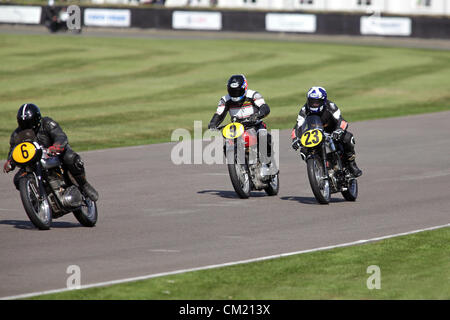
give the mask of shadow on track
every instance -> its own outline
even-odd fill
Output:
[[[279,199],[284,200],[296,201],[303,204],[318,205],[320,205],[315,198],[316,197],[308,197],[290,196],[286,196]],[[338,198],[331,198],[330,203],[335,203],[344,202],[348,202],[344,199]]]
[[[222,197],[223,198],[225,198],[232,199],[230,198],[239,199],[239,197],[236,193],[235,191],[223,190],[204,190],[196,192],[199,194],[210,194]],[[263,197],[268,196],[263,192],[251,192],[250,197]]]
[[[30,221],[22,220],[0,220],[0,225],[9,225],[14,226],[14,228],[26,230],[38,230]],[[51,227],[52,228],[71,228],[82,227],[81,224],[68,222],[52,222]]]

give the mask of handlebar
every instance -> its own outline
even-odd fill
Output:
[[[52,154],[48,152],[48,148],[42,148],[42,158],[47,159],[55,157],[57,157],[62,153]]]
[[[249,120],[249,118],[239,119],[235,118],[237,117],[232,117],[234,118],[231,118],[231,123],[234,122],[238,122],[244,125],[253,124],[255,125],[261,123],[262,121],[262,119],[254,120]],[[218,130],[221,130],[229,124],[225,124],[227,125],[225,125],[220,126],[214,129]]]
[[[47,159],[51,157],[53,157],[49,154],[48,149],[49,148],[42,148],[42,157],[43,159]]]
[[[238,122],[244,125],[244,126],[249,125],[256,125],[262,122],[262,119],[253,120],[249,117],[247,118],[241,119],[237,119],[235,118],[231,119],[233,123],[234,122]]]

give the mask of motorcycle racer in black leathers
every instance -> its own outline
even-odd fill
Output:
[[[34,104],[30,103],[24,104],[19,108],[17,116],[18,127],[12,134],[10,140],[10,151],[6,162],[4,165],[4,172],[7,173],[14,169],[14,165],[12,161],[12,152],[15,146],[21,142],[22,133],[32,130],[38,143],[48,150],[48,153],[54,156],[59,156],[62,161],[65,168],[67,168],[86,195],[94,202],[98,200],[98,192],[87,182],[85,172],[84,164],[80,156],[72,150],[68,142],[68,138],[57,122],[49,117],[42,117],[39,108]],[[20,169],[14,177],[14,183],[18,190],[19,181],[24,171]]]
[[[216,113],[213,116],[207,128],[213,130],[217,128],[225,118],[228,112],[232,118],[236,118],[238,122],[244,120],[256,121],[265,118],[270,112],[270,108],[260,93],[256,91],[248,89],[248,84],[244,75],[241,74],[237,75],[232,75],[227,82],[227,88],[228,94],[222,97],[219,101]],[[272,149],[271,136],[267,131],[267,125],[262,121],[255,126],[260,139],[266,139],[268,145],[267,152],[267,156],[269,159],[264,159],[264,163],[271,164]],[[262,136],[266,134],[266,138]]]
[[[355,142],[353,134],[348,131],[348,122],[344,120],[339,109],[336,104],[329,100],[328,101],[326,90],[322,87],[312,87],[307,94],[307,101],[302,107],[298,115],[296,123],[292,132],[292,146],[296,151],[300,146],[299,138],[301,134],[298,130],[302,125],[307,115],[312,114],[318,115],[321,118],[325,132],[332,134],[334,140],[343,145],[344,149],[344,163],[355,177],[361,176],[362,172],[356,164],[355,159],[355,149],[354,151]]]

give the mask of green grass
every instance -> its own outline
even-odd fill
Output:
[[[261,92],[272,109],[267,121],[270,128],[288,128],[293,126],[299,107],[305,101],[305,92],[313,85],[322,85],[328,90],[330,98],[340,106],[346,119],[353,121],[445,110],[450,110],[448,83],[450,76],[450,53],[446,51],[295,42],[236,40],[188,40],[128,38],[103,38],[51,35],[14,35],[0,34],[0,158],[5,158],[8,150],[9,136],[16,126],[16,112],[21,104],[29,102],[37,103],[43,114],[57,120],[68,134],[70,142],[76,151],[169,141],[172,130],[180,127],[192,129],[194,120],[202,120],[205,129],[215,110],[218,100],[225,92],[225,84],[230,74],[246,73],[251,88]]]
[[[61,293],[34,297],[33,299],[159,299],[207,300],[211,299],[226,300],[230,299],[237,300],[242,299],[273,300],[284,299],[288,300],[307,299],[439,299],[446,300],[450,299],[450,259],[448,243],[450,242],[450,227],[437,230],[424,232],[380,241],[375,243],[304,254],[259,262],[168,276],[104,287],[68,291]],[[372,275],[367,273],[367,267],[375,265],[380,268],[381,288],[369,290],[367,286],[367,279]]]

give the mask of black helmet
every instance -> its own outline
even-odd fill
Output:
[[[41,120],[41,116],[40,109],[34,104],[28,103],[30,104],[24,104],[19,108],[17,116],[17,120],[19,128],[23,130],[28,129],[32,129],[36,132],[39,128]]]
[[[228,93],[231,98],[232,101],[237,102],[241,101],[245,96],[247,92],[248,86],[247,81],[244,75],[240,74],[242,75],[232,75],[228,81],[227,86]]]

